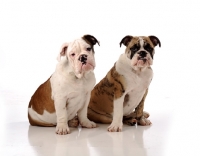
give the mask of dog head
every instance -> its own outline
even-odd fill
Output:
[[[132,67],[135,69],[148,67],[152,65],[153,63],[153,59],[155,51],[154,50],[155,46],[159,45],[159,47],[161,47],[161,43],[159,39],[155,36],[147,36],[149,37],[142,36],[136,37],[130,36],[126,36],[121,40],[120,44],[120,48],[123,43],[126,47],[125,53],[128,59],[129,60],[130,60],[131,67]]]
[[[81,78],[85,72],[87,72],[93,70],[95,67],[94,49],[93,47],[97,42],[99,46],[99,44],[98,40],[93,36],[89,35],[84,35],[83,37],[72,42],[68,43],[64,43],[62,47],[61,46],[61,50],[57,59],[58,59],[59,62],[61,60],[61,56],[65,56],[64,57],[63,61],[68,65],[70,66],[70,68],[78,78]]]

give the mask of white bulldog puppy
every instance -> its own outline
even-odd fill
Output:
[[[58,58],[58,63],[55,71],[52,75],[47,81],[40,85],[31,98],[28,108],[28,116],[30,124],[34,126],[56,126],[56,133],[62,135],[70,133],[69,127],[74,127],[78,126],[80,121],[81,127],[92,128],[96,127],[96,124],[87,118],[87,108],[89,103],[91,92],[96,82],[94,73],[93,72],[95,65],[94,50],[93,46],[97,43],[99,44],[98,40],[94,36],[88,35],[84,35],[82,38],[74,40],[73,42],[65,43],[62,45]]]

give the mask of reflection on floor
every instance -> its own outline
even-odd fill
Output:
[[[0,156],[64,156],[69,155],[78,156],[82,155],[87,156],[131,156],[135,155],[140,156],[164,156],[181,155],[185,154],[195,156],[193,155],[198,155],[199,147],[198,141],[200,137],[199,129],[200,129],[198,118],[198,111],[197,107],[188,107],[188,103],[194,106],[199,103],[193,97],[184,99],[172,97],[160,98],[152,99],[156,96],[150,94],[146,101],[147,105],[145,110],[151,113],[150,119],[153,124],[150,126],[133,126],[123,125],[123,132],[108,132],[107,129],[108,125],[98,124],[98,127],[93,129],[80,128],[71,128],[71,134],[60,136],[55,134],[55,127],[49,127],[51,128],[29,126],[27,116],[27,108],[29,99],[31,94],[29,93],[22,93],[20,90],[11,92],[9,89],[0,89],[0,120],[1,124],[0,135]]]

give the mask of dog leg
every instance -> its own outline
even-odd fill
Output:
[[[148,89],[147,89],[141,101],[137,107],[136,107],[135,111],[137,122],[138,124],[143,126],[147,125],[151,125],[150,119],[149,121],[147,118],[148,116],[149,118],[149,113],[145,112],[143,112],[144,106],[144,102],[148,92]]]
[[[88,119],[87,114],[88,108],[90,97],[90,93],[88,93],[86,97],[85,103],[83,107],[83,108],[78,111],[78,116],[80,123],[82,127],[90,128],[94,128],[96,127],[96,123],[93,122]]]
[[[79,121],[77,116],[77,114],[74,118],[68,121],[68,126],[70,127],[74,127],[75,128],[79,126]]]
[[[136,117],[136,113],[134,112],[133,112],[127,116],[124,116],[123,119],[123,123],[128,125],[133,126],[137,123]]]
[[[60,135],[65,135],[70,133],[70,132],[67,121],[68,121],[67,117],[68,119],[66,108],[66,99],[57,99],[55,98],[54,100],[56,112],[57,120],[56,133]]]
[[[112,122],[112,115],[105,113],[100,113],[95,111],[89,107],[88,108],[88,119],[90,119],[90,120],[95,122],[98,123],[111,124]]]
[[[137,123],[136,114],[135,110],[134,112],[130,113],[128,116],[124,116],[123,119],[123,123],[128,125],[133,126]],[[147,118],[151,115],[147,112],[143,111],[143,115],[146,119]]]
[[[123,102],[124,98],[123,97],[119,97],[121,98],[114,100],[114,109],[113,114],[114,112],[113,116],[113,120],[111,124],[108,128],[108,131],[111,132],[121,132],[122,130],[123,122],[122,124],[123,110]]]

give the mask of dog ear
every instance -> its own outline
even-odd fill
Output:
[[[61,56],[65,56],[68,46],[68,43],[64,43],[61,47],[60,53],[58,54],[57,59],[60,63],[61,57]]]
[[[161,47],[161,43],[159,39],[155,36],[149,36],[150,39],[154,46],[157,46],[159,43],[159,47]]]
[[[81,38],[84,39],[88,44],[92,45],[95,45],[97,42],[100,47],[100,44],[98,40],[93,36],[88,34],[89,35],[85,35]]]
[[[122,44],[122,43],[126,46],[127,46],[129,42],[130,42],[133,37],[134,36],[130,36],[128,35],[126,36],[122,39],[120,43],[120,48]]]

